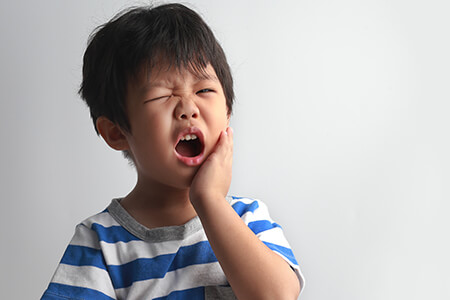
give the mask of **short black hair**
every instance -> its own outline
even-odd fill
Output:
[[[83,77],[79,93],[89,107],[95,130],[99,134],[96,124],[97,117],[104,116],[127,132],[132,132],[126,110],[126,94],[129,80],[136,76],[141,68],[146,65],[149,71],[158,64],[167,63],[176,68],[186,68],[195,74],[201,74],[210,63],[213,67],[224,91],[228,111],[231,115],[234,98],[233,81],[230,68],[223,50],[209,27],[197,13],[184,5],[172,3],[158,6],[150,6],[134,7],[121,12],[108,22],[98,27],[90,36],[83,60]]]

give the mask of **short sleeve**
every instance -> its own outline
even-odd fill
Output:
[[[279,255],[289,264],[296,274],[299,280],[302,291],[304,286],[304,277],[300,269],[300,267],[288,242],[283,232],[282,227],[271,219],[267,206],[262,201],[255,199],[234,196],[229,198],[229,201],[233,208],[245,223],[266,246]]]
[[[108,273],[103,255],[99,245],[97,234],[85,225],[81,224],[76,227],[75,233],[62,258],[47,289],[40,300],[75,299],[92,299],[107,300],[115,299],[115,294],[111,279]]]

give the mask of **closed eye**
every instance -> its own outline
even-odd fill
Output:
[[[202,89],[196,92],[196,94],[204,93],[213,92],[215,91],[213,89],[205,88],[207,89]]]
[[[153,101],[162,99],[167,98],[167,99],[171,97],[171,95],[165,95],[167,96],[162,96],[154,98],[144,101],[144,103],[150,102]]]

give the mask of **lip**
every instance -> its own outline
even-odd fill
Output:
[[[176,156],[180,161],[188,166],[196,166],[200,165],[203,161],[205,156],[205,149],[204,138],[203,134],[199,128],[195,127],[189,127],[179,132],[176,141],[174,145],[174,152]],[[175,149],[177,145],[183,136],[187,135],[185,134],[195,134],[199,139],[203,146],[202,152],[198,155],[194,157],[186,157],[179,154]]]

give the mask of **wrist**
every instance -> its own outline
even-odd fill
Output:
[[[226,202],[226,198],[227,197],[222,194],[218,193],[207,193],[209,194],[195,195],[190,195],[190,200],[192,204],[197,211],[218,203]]]

